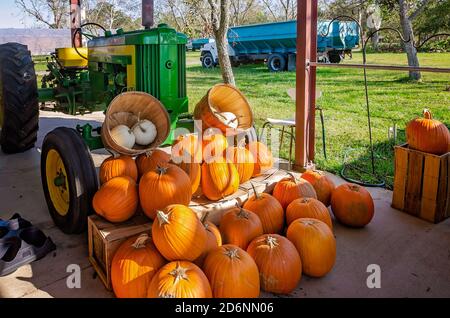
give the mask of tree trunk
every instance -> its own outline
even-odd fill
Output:
[[[217,45],[219,62],[222,74],[223,81],[227,84],[231,84],[235,86],[235,81],[231,63],[228,52],[228,43],[226,33],[224,35],[216,34],[216,43]]]
[[[361,9],[359,7],[358,10],[358,22],[362,29],[360,32],[361,33],[361,37],[360,42],[362,46],[365,42],[365,34],[363,20],[363,13]]]
[[[230,16],[230,0],[214,0],[209,0],[212,12],[212,23],[214,31],[214,34],[218,51],[218,57],[221,70],[222,76],[224,83],[234,85],[235,87],[235,81],[231,64],[228,52],[228,45],[227,36],[229,24]]]
[[[378,52],[379,38],[379,32],[375,33],[374,33],[371,39],[372,45],[373,50],[376,52]],[[370,32],[372,32],[376,30],[377,29],[371,29]]]
[[[400,8],[399,12],[400,14],[400,21],[403,33],[404,40],[409,40],[408,42],[404,43],[404,47],[407,55],[408,63],[409,67],[419,67],[419,61],[417,55],[417,51],[414,45],[414,35],[412,25],[409,19],[408,14],[408,5],[406,0],[399,0],[399,4]],[[421,73],[418,71],[409,71],[409,78],[412,80],[421,80]]]

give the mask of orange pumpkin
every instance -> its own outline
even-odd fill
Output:
[[[175,204],[177,205],[170,205],[162,211],[158,211],[152,226],[152,235],[154,243],[162,255],[169,261],[178,260],[185,260],[192,261],[198,258],[203,252],[206,246],[207,234],[205,229],[195,213],[190,208],[183,205]]]
[[[331,197],[332,193],[335,188],[334,182],[327,176],[323,172],[310,170],[306,170],[301,176],[301,178],[307,181],[312,184],[316,192],[318,200],[322,202],[327,208],[331,203]]]
[[[170,155],[162,150],[156,149],[151,152],[151,153],[147,154],[143,154],[139,155],[136,159],[136,164],[138,169],[139,175],[139,176],[143,176],[146,172],[156,169],[158,165],[163,165],[170,162]]]
[[[300,257],[296,248],[287,238],[276,234],[265,234],[253,240],[248,247],[247,251],[254,260],[258,267],[260,275],[260,281],[261,287],[264,291],[280,294],[289,294],[295,289],[301,279],[302,269],[302,265]]]
[[[127,176],[132,178],[136,183],[138,178],[138,173],[136,164],[132,157],[126,156],[120,156],[116,158],[114,156],[110,156],[105,160],[101,163],[99,174],[100,183],[103,184],[111,179],[115,177],[123,176]]]
[[[221,234],[219,230],[215,224],[209,221],[204,221],[203,224],[207,232],[208,238],[208,243],[209,249],[207,246],[207,249],[212,250],[211,246],[217,247],[222,245],[222,239]]]
[[[224,214],[220,222],[220,231],[223,237],[224,243],[239,246],[245,250],[250,242],[255,238],[263,234],[263,229],[262,224],[258,216],[252,212],[239,207],[231,208],[231,209]]]
[[[204,262],[203,269],[211,285],[213,296],[216,298],[257,298],[260,294],[260,282],[258,268],[252,257],[246,252],[237,246],[231,245],[224,245],[215,249],[209,253]]]
[[[263,229],[263,233],[268,234],[275,233],[279,233],[282,231],[284,224],[284,211],[280,203],[271,195],[267,193],[262,193],[258,194],[253,184],[252,185],[255,194],[247,200],[242,208],[255,213],[260,218],[262,225]]]
[[[196,265],[190,262],[184,261],[174,261],[163,266],[154,276],[148,289],[147,298],[212,298],[212,293],[211,288],[207,278],[200,268]]]
[[[202,150],[203,152],[203,160],[207,162],[211,162],[213,160],[218,156],[222,156],[224,152],[228,147],[228,143],[227,138],[223,135],[219,133],[208,133],[209,130],[205,131],[202,144],[203,144]]]
[[[406,128],[406,138],[410,148],[429,153],[440,155],[444,154],[450,151],[450,133],[446,125],[439,121],[432,118],[431,112],[426,108],[423,112],[423,118],[417,118],[409,122]]]
[[[202,223],[206,231],[207,235],[207,239],[205,248],[201,256],[195,260],[195,264],[199,265],[197,266],[202,266],[207,255],[210,251],[222,245],[222,239],[221,234],[219,230],[216,225],[211,222],[206,220],[208,213],[202,218]]]
[[[224,197],[235,193],[239,187],[239,176],[236,168],[232,162],[216,160],[218,161],[209,163],[205,162],[202,164],[201,183],[203,194],[209,199],[215,201],[224,198]]]
[[[192,195],[192,187],[190,177],[180,168],[172,164],[165,164],[145,173],[142,177],[139,184],[139,193],[141,206],[144,212],[149,218],[154,219],[157,211],[162,209],[171,204],[180,204],[187,205],[190,203]]]
[[[202,160],[202,144],[200,143],[196,134],[190,134],[188,135],[182,135],[178,136],[176,140],[172,146],[172,160],[177,163],[185,162],[186,163],[195,162],[201,164]]]
[[[250,142],[246,147],[252,154],[255,160],[253,176],[258,176],[263,172],[273,167],[274,161],[272,153],[267,147],[266,145],[260,142]]]
[[[176,166],[180,167],[189,177],[191,182],[192,190],[192,194],[196,193],[199,188],[200,184],[201,176],[201,167],[199,163],[195,162],[182,162]]]
[[[316,193],[313,187],[310,183],[305,180],[301,179],[296,179],[295,176],[289,173],[289,177],[281,179],[275,186],[273,191],[273,195],[281,204],[284,210],[293,200],[304,197],[317,199]]]
[[[121,298],[145,298],[152,278],[155,274],[166,262],[162,256],[158,251],[147,234],[143,234],[128,239],[122,243],[115,253],[111,265],[111,283],[116,297]]]
[[[370,223],[374,215],[374,202],[369,192],[365,188],[355,184],[346,183],[339,186],[333,191],[331,203],[332,210],[334,215],[338,221],[345,225],[353,227],[363,227]]]
[[[327,207],[323,203],[318,200],[311,198],[300,198],[302,199],[297,199],[290,203],[286,210],[286,219],[288,226],[295,220],[301,218],[312,218],[320,220],[327,224],[331,229],[333,228],[332,223],[331,217]]]
[[[241,147],[229,147],[226,151],[226,158],[232,162],[233,162],[236,167],[237,171],[239,175],[239,183],[243,183],[247,181],[252,177],[255,163],[252,153],[245,148]]]
[[[303,272],[307,275],[314,277],[321,277],[326,275],[333,268],[336,257],[336,242],[333,234],[328,225],[319,220],[310,218],[301,218],[292,222],[287,231],[287,237],[295,246],[300,255]]]
[[[133,216],[137,208],[139,199],[136,183],[131,177],[116,177],[103,184],[93,197],[93,207],[96,213],[111,222],[124,222]]]

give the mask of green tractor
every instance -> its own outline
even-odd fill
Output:
[[[142,23],[145,29],[128,32],[119,29],[114,34],[95,23],[80,24],[80,0],[71,0],[72,40],[73,48],[58,48],[47,60],[48,73],[42,78],[41,88],[37,89],[37,81],[33,62],[26,46],[16,43],[0,44],[0,145],[4,153],[18,153],[32,148],[37,140],[39,109],[51,104],[50,109],[72,115],[78,115],[106,109],[114,97],[126,91],[139,91],[148,93],[160,100],[169,113],[172,130],[181,122],[187,121],[188,103],[186,92],[186,49],[187,37],[164,24],[153,27],[153,0],[143,0]],[[41,175],[44,193],[50,213],[56,225],[65,233],[79,233],[85,230],[88,216],[92,210],[92,198],[98,188],[97,176],[90,151],[104,147],[101,138],[101,127],[94,127],[87,124],[74,128],[58,127],[46,135],[41,150]],[[85,32],[89,28],[98,28],[104,35],[94,36]],[[81,47],[82,35],[88,38],[87,47]],[[171,135],[165,143],[171,143]]]

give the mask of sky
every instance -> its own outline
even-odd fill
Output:
[[[15,0],[0,0],[0,28],[21,28],[30,27],[34,25],[30,18],[24,18],[24,14],[18,9],[15,3]]]

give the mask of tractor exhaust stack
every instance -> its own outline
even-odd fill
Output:
[[[70,18],[71,32],[71,36],[72,46],[77,47],[82,47],[82,43],[81,36],[80,32],[76,33],[77,29],[80,28],[81,24],[81,0],[70,0],[71,7],[70,8]]]
[[[145,28],[146,29],[150,29],[154,24],[154,0],[142,0],[142,24]]]

